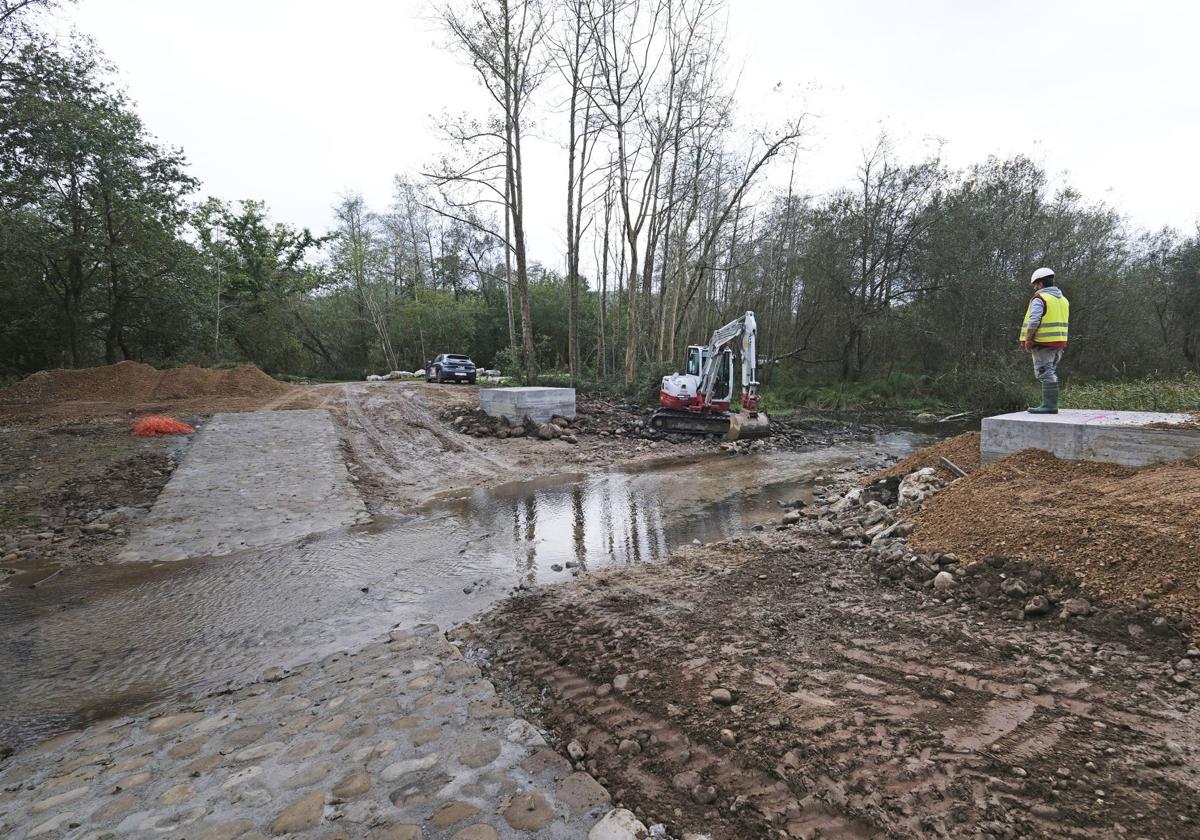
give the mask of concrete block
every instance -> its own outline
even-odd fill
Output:
[[[526,416],[538,423],[548,422],[554,415],[573,419],[576,414],[576,396],[574,388],[538,387],[485,388],[479,391],[481,409],[490,416],[507,418],[513,424],[521,423]]]
[[[1053,415],[1037,415],[1019,412],[986,418],[982,421],[981,460],[985,463],[1030,448],[1045,450],[1064,460],[1085,460],[1139,466],[1200,455],[1200,429],[1153,429],[1144,427],[1154,423],[1185,423],[1189,415],[1149,412],[1103,411],[1068,409]]]

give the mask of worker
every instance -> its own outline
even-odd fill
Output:
[[[1031,354],[1035,375],[1042,385],[1042,404],[1028,409],[1031,414],[1056,414],[1059,395],[1058,367],[1068,342],[1069,302],[1055,283],[1055,272],[1050,268],[1042,267],[1034,271],[1031,278],[1033,292],[1029,301],[1020,337],[1020,346]]]

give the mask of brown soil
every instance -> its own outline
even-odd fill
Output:
[[[200,415],[226,411],[311,407],[314,403],[307,389],[294,387],[274,379],[255,367],[247,365],[229,369],[208,369],[191,366],[161,371],[142,363],[127,361],[95,368],[42,371],[0,391],[0,424],[15,424],[48,427],[116,416],[129,417],[147,413]]]
[[[947,597],[907,579],[892,581],[848,550],[829,550],[829,538],[790,530],[679,552],[666,564],[603,572],[511,599],[461,634],[521,712],[547,729],[558,748],[609,787],[614,803],[633,808],[646,823],[664,822],[673,837],[695,830],[718,838],[869,838],[1053,837],[1181,837],[1200,821],[1197,695],[1175,682],[1169,664],[1182,653],[1177,633],[1156,648],[1130,649],[1123,619],[1016,621],[964,583]]]
[[[148,509],[169,478],[177,462],[173,455],[188,443],[186,438],[133,438],[125,424],[112,421],[44,429],[0,428],[0,565],[17,575],[8,574],[10,585],[36,581],[60,566],[103,562],[119,550],[125,531]],[[0,581],[7,576],[0,570]]]
[[[945,457],[969,474],[979,469],[980,463],[980,432],[966,432],[920,450],[886,469],[867,477],[866,484],[893,477],[903,477],[915,471],[928,467],[936,468],[940,476],[948,480],[954,480],[957,476],[940,463],[940,459]]]
[[[539,440],[536,434],[495,438],[499,422],[480,415],[477,386],[403,382],[372,382],[318,387],[324,401],[342,427],[343,449],[357,485],[372,513],[406,512],[437,495],[485,482],[496,483],[646,461],[690,457],[722,448],[723,442],[692,436],[651,433],[644,425],[651,412],[645,407],[580,395],[577,402],[578,420],[568,428],[575,443],[567,439]],[[737,451],[823,445],[864,435],[872,430],[852,425],[825,424],[811,425],[772,422],[778,434],[767,440],[737,442]]]
[[[910,541],[914,546],[954,552],[967,560],[981,560],[994,554],[1039,562],[1078,576],[1089,590],[1109,600],[1130,601],[1145,597],[1165,612],[1183,617],[1200,627],[1200,458],[1136,468],[1093,463],[1060,461],[1045,451],[1029,450],[993,463],[928,500],[915,520],[917,529]]]
[[[1157,422],[1143,425],[1142,428],[1160,429],[1167,430],[1177,429],[1192,430],[1200,430],[1200,411],[1191,413],[1188,420],[1177,423],[1171,423]]]

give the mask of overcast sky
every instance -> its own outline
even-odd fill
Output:
[[[1200,2],[1011,2],[729,0],[729,73],[738,80],[741,123],[764,125],[800,109],[813,114],[812,132],[798,160],[798,180],[803,190],[819,194],[851,181],[864,149],[886,128],[902,155],[916,159],[942,140],[944,160],[958,167],[995,155],[1027,154],[1091,198],[1107,200],[1139,226],[1195,229],[1200,216],[1200,60],[1197,56]],[[162,140],[184,148],[205,193],[227,199],[264,198],[275,218],[323,231],[330,225],[332,204],[346,191],[360,191],[376,209],[387,209],[393,174],[421,171],[440,151],[433,116],[480,102],[470,71],[446,52],[425,0],[339,0],[206,0],[202,3],[153,0],[81,0],[68,17],[113,59],[148,128]],[[533,143],[528,192],[533,257],[553,266],[562,264],[564,157],[553,141],[562,135],[560,115],[548,110],[541,115],[543,140]]]

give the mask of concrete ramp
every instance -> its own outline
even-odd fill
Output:
[[[1150,412],[1100,411],[1069,409],[1054,415],[1037,415],[1019,412],[986,418],[982,421],[981,460],[985,463],[1030,448],[1045,450],[1064,460],[1084,460],[1138,466],[1186,458],[1200,455],[1200,428],[1147,428],[1152,424],[1185,424],[1191,419],[1188,415]]]
[[[340,455],[336,430],[328,411],[318,409],[217,414],[202,428],[139,530],[134,532],[119,559],[126,561],[160,561],[222,555],[250,548],[282,544],[309,535],[367,520],[367,514]]]

